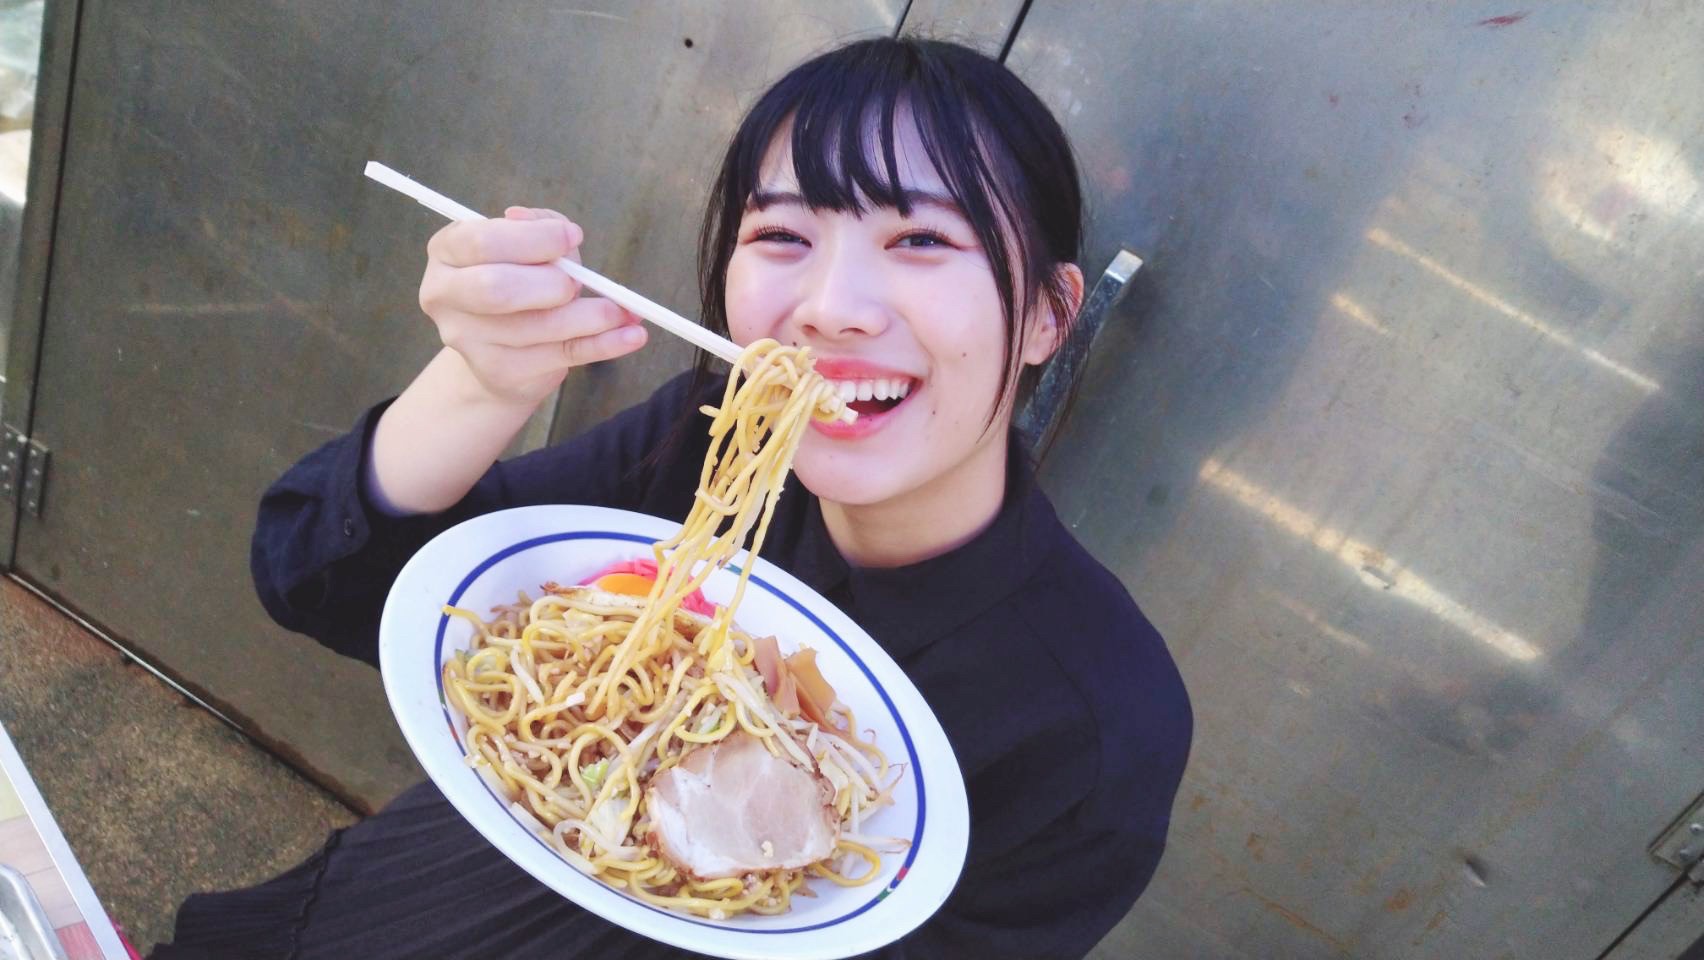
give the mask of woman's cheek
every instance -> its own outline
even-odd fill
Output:
[[[737,252],[728,265],[724,303],[731,338],[742,345],[770,335],[764,319],[769,315],[763,296],[764,286],[756,275],[759,271],[749,258]]]

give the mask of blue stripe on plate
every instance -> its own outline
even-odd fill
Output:
[[[888,895],[909,872],[921,845],[926,813],[925,788],[915,747],[908,729],[887,693],[864,662],[844,640],[797,600],[753,573],[748,580],[797,610],[836,643],[857,665],[878,693],[900,732],[910,764],[910,772],[916,788],[918,809],[915,829],[905,860],[891,882],[871,899],[842,916],[813,925],[778,929],[743,929],[661,908],[599,882],[601,889],[662,915],[686,922],[719,929],[761,934],[787,934],[817,930],[843,923],[869,910]],[[446,605],[455,606],[475,580],[494,565],[511,556],[532,548],[556,542],[583,539],[617,540],[652,545],[654,539],[611,531],[583,531],[542,536],[514,544],[490,556],[474,568],[456,587]],[[437,686],[447,725],[453,734],[454,724],[449,712],[442,678],[443,646],[450,616],[442,613],[433,650]],[[507,802],[497,796],[485,779],[470,768],[470,772],[492,797],[498,807],[539,844],[560,860],[560,855],[509,811]],[[730,564],[728,568],[738,576],[740,567]]]

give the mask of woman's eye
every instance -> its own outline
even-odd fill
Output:
[[[797,234],[785,229],[776,227],[760,228],[752,237],[753,242],[804,243],[804,239]]]
[[[924,249],[950,247],[951,245],[947,238],[941,234],[933,231],[914,231],[898,238],[895,242],[896,246],[918,249]]]

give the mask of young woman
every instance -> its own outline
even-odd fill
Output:
[[[1036,486],[1010,421],[1044,363],[1065,344],[1082,297],[1080,194],[1068,141],[1044,105],[1003,66],[962,46],[885,38],[847,45],[796,68],[762,96],[735,134],[707,208],[700,259],[705,323],[744,344],[762,336],[811,347],[821,374],[857,389],[855,425],[814,427],[801,444],[764,553],[837,604],[869,631],[910,675],[944,725],[967,780],[972,820],[969,857],[956,890],[934,919],[883,953],[885,957],[1081,957],[1130,909],[1158,864],[1192,731],[1188,698],[1164,644],[1116,579],[1074,542]],[[500,463],[496,458],[572,367],[640,350],[647,331],[610,302],[583,295],[550,261],[578,253],[582,231],[559,213],[512,207],[503,220],[449,225],[430,240],[420,300],[446,345],[404,393],[295,466],[262,500],[252,563],[261,598],[278,621],[350,656],[377,663],[376,627],[387,588],[404,561],[430,537],[470,515],[532,503],[593,503],[680,519],[690,506],[706,445],[697,403],[720,397],[720,379],[702,369],[668,382],[648,401],[559,446]],[[681,953],[607,924],[536,882],[484,842],[428,782],[405,792],[381,813],[333,836],[319,855],[255,890],[191,897],[179,912],[176,943],[157,957],[664,957]]]

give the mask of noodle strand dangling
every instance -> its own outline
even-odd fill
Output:
[[[719,919],[741,912],[783,913],[811,875],[846,886],[868,882],[880,873],[880,856],[869,844],[888,842],[859,834],[860,820],[890,800],[899,775],[878,748],[857,738],[852,712],[838,701],[814,718],[786,714],[754,665],[759,644],[733,624],[752,566],[743,565],[730,600],[707,618],[682,608],[714,572],[726,566],[750,536],[750,555],[759,553],[797,448],[812,417],[831,417],[840,404],[833,385],[813,370],[809,351],[762,339],[745,349],[718,406],[707,406],[710,440],[693,505],[677,534],[653,546],[656,574],[644,599],[547,584],[545,595],[501,608],[492,622],[464,610],[445,610],[474,624],[478,633],[468,652],[444,664],[445,691],[468,722],[468,762],[488,770],[508,794],[513,810],[537,822],[542,836],[575,866],[652,903]],[[645,806],[646,786],[699,750],[733,744],[738,734],[833,790],[830,806],[840,821],[827,856],[803,865],[714,878],[689,876],[646,842],[653,828]]]

